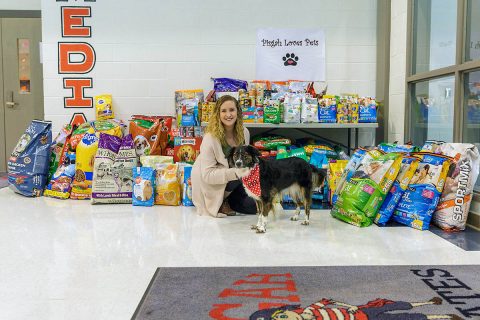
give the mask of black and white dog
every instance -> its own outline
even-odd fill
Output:
[[[295,215],[290,219],[297,222],[300,212],[300,206],[303,205],[305,209],[305,219],[301,225],[309,225],[309,221],[311,201],[311,197],[313,189],[322,186],[326,177],[326,171],[322,169],[318,169],[300,158],[294,157],[276,160],[267,160],[260,158],[260,152],[253,146],[248,145],[233,148],[227,158],[230,167],[243,168],[250,168],[250,175],[242,178],[242,182],[247,194],[255,200],[257,205],[258,217],[257,225],[251,227],[259,233],[266,232],[267,217],[270,211],[273,210],[273,200],[278,195],[289,194],[292,198],[296,206]]]

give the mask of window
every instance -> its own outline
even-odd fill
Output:
[[[463,142],[474,143],[480,150],[480,70],[470,72],[465,74],[464,89],[464,115]],[[480,192],[480,177],[479,177],[475,186],[475,191]]]
[[[465,61],[470,61],[480,59],[480,0],[471,0],[467,2],[466,30],[465,53]]]

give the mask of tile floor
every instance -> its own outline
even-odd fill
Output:
[[[270,219],[267,234],[256,234],[248,227],[257,221],[255,216],[238,216],[219,219],[197,216],[193,208],[156,206],[152,208],[134,207],[130,205],[90,205],[88,201],[67,201],[45,198],[30,199],[15,194],[6,187],[0,191],[0,319],[130,319],[157,267],[206,266],[260,266],[365,265],[442,264],[480,264],[480,251],[466,251],[430,232],[423,232],[404,227],[384,228],[372,227],[361,229],[332,218],[325,209],[312,212],[311,225],[307,227],[290,221],[288,213],[281,213],[274,219]]]

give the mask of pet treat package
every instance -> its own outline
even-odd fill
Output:
[[[137,156],[140,157],[144,155],[163,155],[166,153],[166,149],[168,142],[168,135],[171,129],[171,118],[167,117],[141,116],[134,115],[130,121],[129,133],[131,134],[133,139]]]
[[[390,219],[397,205],[406,189],[418,166],[419,159],[415,157],[409,157],[407,156],[403,158],[400,171],[393,185],[387,195],[379,211],[376,216],[374,221],[377,225],[381,226],[385,226]]]
[[[175,137],[174,142],[174,162],[185,162],[193,164],[200,152],[200,148],[202,140],[202,138],[200,137],[185,138],[181,137]]]
[[[348,162],[345,168],[344,168],[342,176],[337,180],[336,184],[336,188],[335,188],[331,198],[332,205],[335,204],[339,194],[340,194],[346,184],[350,179],[354,173],[356,169],[360,166],[362,160],[368,152],[364,149],[359,148],[355,151],[351,158]]]
[[[173,157],[169,156],[157,156],[153,155],[155,156],[141,156],[140,159],[141,165],[143,166],[155,168],[159,164],[165,163],[167,164],[174,163]]]
[[[94,163],[94,170],[92,190],[92,204],[105,203],[132,203],[132,192],[133,184],[132,169],[136,167],[137,161],[133,140],[130,134],[126,136],[122,139],[111,135],[100,133],[100,137]]]
[[[92,189],[93,169],[95,160],[95,156],[98,148],[98,139],[96,134],[86,133],[78,145],[76,152],[76,167],[74,179],[70,196],[71,199],[75,199],[82,200],[91,198]]]
[[[338,183],[342,177],[344,171],[349,161],[347,160],[330,160],[332,161],[328,163],[328,173],[327,175],[328,179],[328,183],[329,201],[331,205],[332,203],[332,199],[336,189]],[[313,157],[315,155],[312,155],[312,159]]]
[[[332,216],[349,223],[361,227],[365,227],[371,225],[375,216],[378,211],[397,176],[400,170],[402,159],[401,153],[393,153],[385,154],[378,150],[371,150],[363,159],[360,165],[342,190],[331,212]]]
[[[89,134],[97,133],[97,135],[101,132],[120,137],[122,137],[125,126],[124,122],[113,119],[106,120],[100,120],[88,122],[82,124],[75,129],[72,134],[70,141],[70,149],[75,150],[77,146],[80,142],[86,133],[91,133]]]
[[[433,223],[442,229],[448,231],[459,231],[465,229],[471,202],[472,201],[474,184],[477,179],[479,174],[480,158],[479,151],[475,145],[462,143],[446,143],[439,146],[439,151],[444,155],[452,157],[456,160],[451,166],[446,179],[445,185],[438,204],[433,215]]]
[[[300,123],[301,118],[301,114],[302,96],[298,94],[289,93],[285,95],[284,106],[284,113],[283,122],[286,123]]]
[[[132,169],[133,177],[133,183],[132,204],[135,206],[154,206],[154,199],[155,191],[154,193],[155,183],[155,170],[150,167],[136,167]]]
[[[417,152],[421,149],[413,145],[407,144],[403,145],[394,143],[393,144],[387,143],[381,143],[378,145],[378,149],[379,149],[386,153],[393,152],[397,152],[406,153]]]
[[[359,110],[358,118],[358,122],[361,123],[373,123],[377,122],[377,109],[376,102],[374,98],[367,97],[363,97],[358,99]]]
[[[52,141],[51,122],[37,120],[33,120],[27,128],[24,134],[21,136],[10,157],[7,165],[9,186],[14,192],[31,197],[41,196],[44,188],[47,182],[49,168],[51,145]]]
[[[309,98],[303,97],[302,101],[301,114],[301,122],[304,123],[309,123],[318,122],[318,100],[315,98]]]
[[[75,175],[75,168],[76,154],[72,152],[73,153],[67,153],[64,158],[64,162],[59,166],[54,174],[53,174],[51,179],[44,192],[44,196],[55,198],[64,199],[68,199],[70,195],[72,184],[73,179]]]
[[[399,223],[404,224],[416,229],[423,230],[429,229],[431,218],[440,199],[452,158],[441,155],[428,153],[413,153],[412,155],[420,159],[418,167],[416,170],[393,215],[393,220]]]
[[[237,92],[241,89],[247,91],[248,82],[243,80],[228,78],[212,78],[212,79],[214,83],[214,90],[217,92]]]
[[[175,105],[177,125],[178,127],[183,126],[191,126],[200,125],[201,116],[200,112],[204,101],[204,96],[203,89],[196,89],[192,90],[179,90],[175,91]]]
[[[100,120],[113,119],[114,117],[113,107],[112,102],[112,95],[110,94],[103,94],[94,97],[96,114],[96,120]]]
[[[155,204],[176,206],[180,205],[182,201],[181,194],[181,187],[179,179],[179,164],[159,164],[156,168],[156,173],[155,200]]]
[[[319,101],[318,114],[318,122],[323,123],[336,123],[337,119],[337,106],[336,97],[334,96],[328,95],[324,95],[321,99],[317,100]]]
[[[49,169],[49,174],[48,179],[50,180],[53,175],[56,171],[59,165],[63,163],[65,159],[65,155],[68,150],[69,142],[70,137],[72,133],[72,126],[69,124],[63,126],[57,136],[53,141],[51,147],[51,155]]]

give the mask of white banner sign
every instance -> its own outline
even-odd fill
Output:
[[[257,30],[256,55],[256,79],[277,81],[292,80],[321,81],[325,81],[325,36],[323,30],[313,29],[277,29],[267,28]]]

